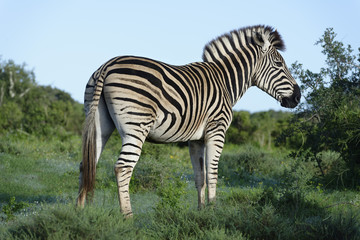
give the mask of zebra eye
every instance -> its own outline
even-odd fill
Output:
[[[275,58],[274,63],[277,67],[282,67],[283,65],[281,60],[277,59],[276,60]]]

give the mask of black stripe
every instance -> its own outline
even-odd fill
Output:
[[[127,133],[126,135],[134,138],[137,139],[143,143],[143,140],[139,137],[133,134],[131,134]]]
[[[163,88],[162,81],[150,73],[139,70],[132,69],[126,68],[117,68],[119,69],[114,69],[109,71],[107,75],[108,76],[112,74],[120,74],[133,75],[138,76],[145,79],[150,82],[153,86],[157,87],[162,93],[163,96],[177,109],[180,114],[183,112],[183,107]],[[126,84],[114,83],[110,83],[105,86],[123,85],[122,87],[126,89],[130,89],[137,92],[142,92],[142,95],[146,96],[149,98],[150,94],[149,93],[142,90]],[[152,100],[156,97],[152,96]],[[157,105],[160,106],[160,104]],[[122,86],[117,86],[120,87]]]
[[[143,149],[139,146],[131,143],[125,143],[127,144],[122,145],[122,147],[129,146],[136,147],[134,148]]]
[[[230,75],[230,79],[228,80],[232,83],[231,84],[232,87],[228,89],[232,94],[232,100],[233,98],[232,104],[233,102],[237,96],[234,94],[238,92],[237,91],[236,85],[237,85],[235,81],[236,80],[235,76],[237,72],[236,71],[231,65],[230,61],[229,60],[226,56],[223,56],[222,58],[224,62],[227,69],[227,71]],[[234,56],[232,52],[229,52],[229,51],[226,47],[222,37],[219,42],[221,43],[228,57],[230,57],[230,58],[233,63],[236,68],[237,66],[237,61]],[[239,68],[236,69],[240,70]]]
[[[125,158],[118,158],[118,161],[122,161],[128,163],[135,163],[138,161],[136,160],[129,160]],[[121,152],[120,156],[122,154]]]
[[[137,112],[133,112],[132,111],[128,112],[125,112],[130,115],[143,116],[151,116],[154,114],[150,113]]]
[[[156,113],[155,108],[154,110],[153,106],[150,105],[145,103],[132,98],[115,97],[114,97],[113,99],[118,100],[124,101],[126,102],[130,102],[134,103],[143,107],[152,109],[153,112]]]
[[[153,123],[155,121],[153,120],[152,120],[148,122],[125,122],[125,124],[130,125],[138,126],[145,125],[145,126]]]

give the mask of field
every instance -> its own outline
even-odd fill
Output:
[[[113,136],[104,151],[97,168],[97,182],[93,203],[82,210],[74,208],[78,187],[78,164],[80,160],[80,138],[76,136],[67,136],[62,139],[39,139],[30,135],[19,133],[15,135],[2,136],[0,140],[0,239],[360,239],[360,196],[356,191],[340,190],[323,185],[316,177],[316,167],[313,163],[298,161],[288,157],[289,152],[281,149],[263,150],[251,145],[226,145],[219,166],[219,180],[216,205],[198,211],[192,170],[187,148],[176,145],[161,145],[145,144],[142,156],[137,166],[130,186],[134,215],[133,219],[124,220],[119,211],[113,165],[120,150],[120,139]],[[333,158],[332,153],[327,153],[327,158]]]

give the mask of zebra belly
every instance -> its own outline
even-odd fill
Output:
[[[175,114],[168,114],[166,118],[158,118],[155,122],[153,126],[150,130],[147,138],[151,141],[159,143],[172,142],[185,142],[191,140],[198,140],[203,139],[205,126],[205,122],[200,123],[193,127],[189,127],[187,123],[183,124],[183,126],[179,126],[181,121],[179,121]]]

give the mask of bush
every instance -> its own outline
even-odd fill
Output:
[[[247,184],[253,185],[263,181],[263,177],[266,175],[270,178],[279,174],[283,171],[283,163],[284,159],[280,156],[284,153],[277,152],[271,153],[258,148],[252,145],[235,146],[238,149],[231,151],[224,151],[220,159],[219,164],[219,179],[224,179],[226,184],[232,185]]]
[[[184,204],[180,202],[180,198],[184,196],[185,194],[185,187],[187,186],[186,182],[177,177],[172,177],[174,178],[170,179],[157,190],[157,194],[159,195],[160,199],[160,201],[157,206],[157,210],[165,207],[169,207],[173,209],[178,209],[185,205]]]
[[[135,192],[143,190],[155,190],[161,187],[170,177],[173,171],[173,169],[163,160],[148,156],[148,157],[140,159],[140,160],[134,170],[130,185],[131,192]]]
[[[20,106],[14,102],[8,102],[0,106],[0,133],[3,133],[10,130],[10,129],[14,130],[15,129],[21,129],[21,121],[23,117],[23,115],[22,110]]]
[[[10,60],[6,62],[0,62],[0,134],[6,134],[6,132],[22,131],[39,136],[53,137],[67,135],[68,131],[74,134],[81,134],[82,125],[84,118],[83,109],[83,105],[78,103],[71,98],[70,94],[55,88],[42,86],[38,86],[35,81],[35,76],[33,72],[26,70],[25,64],[21,65],[16,64]]]
[[[335,213],[331,213],[324,219],[318,217],[308,218],[306,222],[299,226],[300,229],[306,233],[306,237],[310,239],[317,239],[321,240],[334,239],[360,239],[360,231],[359,233],[360,225],[359,221],[360,219],[360,215],[358,211],[354,212],[353,210],[341,210],[339,211],[335,211]]]
[[[301,79],[303,93],[306,102],[301,104],[297,111],[296,118],[289,127],[287,132],[290,136],[301,134],[303,140],[297,151],[296,155],[308,161],[313,161],[318,165],[320,176],[326,181],[326,171],[322,168],[326,168],[321,158],[322,152],[330,151],[339,153],[346,167],[341,166],[341,186],[337,185],[338,187],[357,188],[360,184],[360,123],[359,119],[360,115],[360,93],[359,89],[360,79],[360,69],[358,66],[360,62],[360,48],[357,56],[352,53],[353,51],[350,45],[346,46],[341,42],[336,40],[336,35],[332,28],[328,28],[317,43],[323,48],[322,52],[326,57],[326,67],[320,69],[319,73],[314,73],[309,70],[303,70],[302,65],[297,63],[292,65],[292,72],[295,78]]]
[[[7,204],[2,206],[2,211],[6,216],[6,221],[8,221],[14,219],[15,215],[14,214],[20,211],[25,208],[29,207],[29,204],[27,203],[22,201],[18,202],[16,201],[15,197],[11,197],[8,203]]]
[[[22,218],[14,222],[10,228],[4,233],[0,237],[4,237],[7,239],[116,239],[120,236],[124,237],[125,236],[129,239],[134,239],[136,235],[135,227],[133,225],[130,221],[124,221],[123,217],[118,212],[111,209],[88,207],[79,211],[74,211],[73,206],[56,205],[52,207],[44,207],[38,214],[34,215],[30,218]]]

